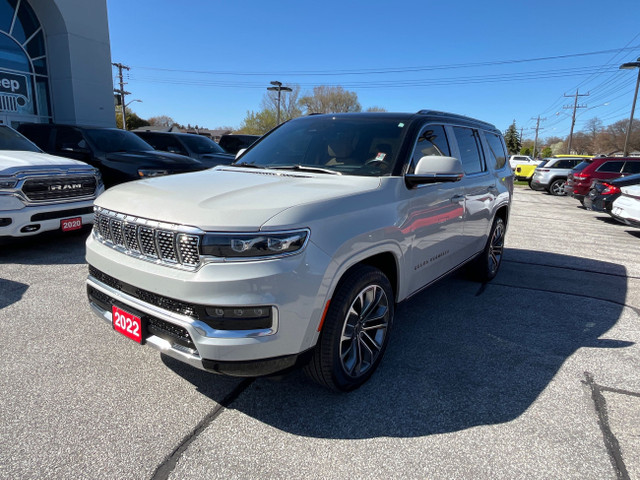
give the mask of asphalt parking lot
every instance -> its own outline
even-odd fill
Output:
[[[112,478],[116,479],[288,478],[516,478],[608,479],[640,478],[640,230],[613,223],[606,215],[580,209],[577,201],[517,187],[501,271],[493,282],[482,286],[457,273],[399,307],[390,346],[379,370],[365,386],[349,394],[327,393],[297,372],[281,379],[240,380],[210,375],[174,361],[117,334],[90,312],[85,293],[84,235],[52,236],[0,246],[0,342],[2,346],[0,385],[0,478]]]

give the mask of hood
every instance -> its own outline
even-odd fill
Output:
[[[231,154],[212,153],[208,154],[201,154],[199,159],[206,167],[210,168],[219,165],[228,165],[235,161],[235,156]]]
[[[255,231],[271,218],[287,209],[300,205],[355,195],[377,189],[381,183],[379,177],[340,176],[291,172],[217,167],[203,172],[182,174],[137,181],[119,185],[108,190],[97,199],[96,205],[121,213],[171,223],[197,227],[209,231]]]
[[[61,168],[65,170],[70,168],[79,169],[94,169],[83,162],[75,160],[43,153],[26,151],[4,150],[0,150],[0,174],[11,174],[28,170],[33,170],[52,169]]]
[[[203,167],[201,163],[195,159],[181,155],[165,152],[157,151],[152,151],[113,152],[105,155],[107,159],[112,161],[130,163],[148,166],[161,166],[170,167],[178,165],[193,165],[194,169],[198,167]]]

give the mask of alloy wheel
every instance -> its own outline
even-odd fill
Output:
[[[383,348],[388,329],[390,312],[388,299],[383,287],[374,284],[366,287],[356,296],[348,310],[344,323],[340,340],[339,354],[343,369],[348,376],[355,378],[365,375],[375,363]]]
[[[503,219],[498,218],[490,240],[488,256],[489,264],[488,266],[491,274],[495,275],[500,265],[503,253],[505,236],[505,231]]]

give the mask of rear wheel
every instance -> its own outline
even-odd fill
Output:
[[[555,196],[562,196],[566,195],[566,193],[564,189],[566,183],[566,179],[556,179],[550,184],[549,189],[549,193],[550,193]]]
[[[388,279],[381,271],[373,267],[363,265],[353,269],[340,281],[329,306],[321,333],[312,358],[305,368],[307,375],[318,384],[337,391],[349,391],[357,388],[368,380],[380,363],[387,346],[394,315],[394,296]]]
[[[484,250],[476,259],[473,264],[473,275],[478,281],[485,282],[492,280],[497,275],[503,256],[505,236],[506,229],[504,220],[500,217],[495,217],[488,240]]]

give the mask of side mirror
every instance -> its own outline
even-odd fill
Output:
[[[465,174],[460,160],[454,157],[428,155],[421,158],[416,166],[414,174],[405,174],[405,181],[410,188],[423,184],[445,182],[455,182],[461,180]]]
[[[244,154],[244,152],[248,149],[244,148],[242,149],[240,149],[236,154],[235,159],[237,159]]]

